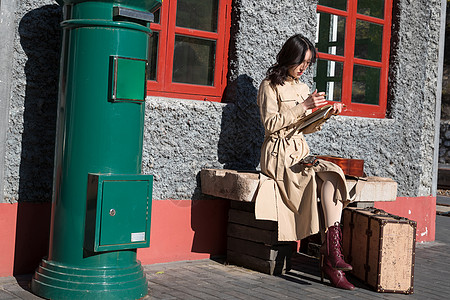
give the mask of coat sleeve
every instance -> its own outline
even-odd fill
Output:
[[[258,94],[258,104],[260,109],[260,113],[263,124],[266,131],[270,133],[273,133],[279,130],[295,123],[300,119],[298,118],[306,112],[302,105],[298,104],[291,108],[280,112],[277,99],[277,95],[275,89],[271,87],[268,81],[263,81],[260,87]]]

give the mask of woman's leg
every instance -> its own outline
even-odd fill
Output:
[[[322,280],[325,273],[330,279],[333,286],[350,290],[354,289],[354,286],[348,282],[343,271],[351,270],[353,268],[343,260],[343,256],[341,252],[341,236],[340,223],[343,206],[342,202],[335,198],[336,192],[340,178],[336,173],[317,173],[321,182],[320,191],[321,206],[323,211],[326,229],[325,234],[325,241],[321,248],[321,260]]]
[[[321,204],[324,215],[326,229],[333,225],[337,222],[340,223],[343,206],[342,202],[335,199],[335,194],[339,179],[339,175],[332,173],[318,173],[318,175],[322,181],[321,189],[320,194]]]

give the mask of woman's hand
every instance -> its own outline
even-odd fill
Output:
[[[325,99],[325,94],[324,92],[320,92],[318,93],[316,89],[312,94],[309,95],[309,96],[302,104],[305,109],[306,110],[316,108],[324,105],[328,103],[327,102]]]
[[[341,113],[344,106],[342,103],[338,102],[334,103],[333,104],[333,114],[337,115]]]

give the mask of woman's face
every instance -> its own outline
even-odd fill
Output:
[[[309,50],[306,51],[304,60],[301,64],[297,65],[295,65],[288,70],[288,73],[291,77],[296,78],[298,79],[306,70],[309,66],[311,62],[312,56],[312,52]]]

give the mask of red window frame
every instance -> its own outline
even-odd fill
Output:
[[[317,56],[320,59],[343,62],[342,94],[342,103],[346,105],[345,111],[341,115],[380,118],[384,118],[386,114],[387,94],[389,63],[392,11],[392,0],[384,0],[384,19],[369,16],[357,13],[357,0],[347,0],[347,11],[336,9],[321,5],[317,5],[317,12],[321,12],[341,16],[346,18],[345,40],[344,56],[335,55],[319,52]],[[380,68],[380,76],[379,101],[378,105],[363,104],[351,102],[353,75],[353,68],[354,64],[373,67]],[[381,62],[355,58],[354,54],[356,31],[356,20],[361,20],[377,24],[383,26],[382,45],[382,52]]]
[[[163,1],[160,11],[160,23],[151,23],[150,29],[155,32],[159,32],[158,50],[157,71],[156,81],[150,80],[147,81],[147,95],[199,100],[220,102],[226,85],[226,81],[228,54],[228,49],[231,21],[231,0],[219,0],[217,27],[217,32],[212,32],[180,27],[176,26],[176,22],[177,0],[172,0],[168,1]],[[176,83],[172,82],[173,59],[176,34],[190,37],[207,39],[216,41],[216,49],[214,75],[214,85],[210,86],[190,84]]]

